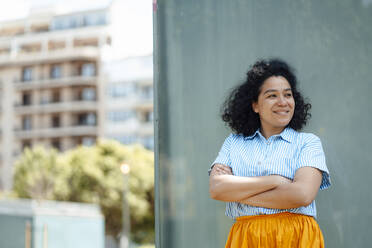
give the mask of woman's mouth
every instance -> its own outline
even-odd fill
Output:
[[[281,115],[287,115],[289,113],[289,109],[288,111],[272,111],[276,114]]]

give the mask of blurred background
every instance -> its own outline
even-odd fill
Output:
[[[152,2],[148,0],[15,0],[5,3],[0,10],[0,145],[0,248],[93,247],[153,247],[155,234],[154,227],[154,180],[153,75]]]

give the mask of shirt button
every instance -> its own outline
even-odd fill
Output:
[[[261,165],[261,161],[260,162],[259,160],[258,165]]]

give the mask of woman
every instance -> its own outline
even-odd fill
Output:
[[[297,81],[293,71],[286,62],[276,59],[267,61],[263,60],[256,62],[248,72],[246,81],[232,92],[225,104],[222,118],[234,132],[227,137],[210,171],[210,194],[213,199],[227,202],[226,215],[236,220],[232,227],[225,247],[275,247],[279,248],[300,247],[309,247],[313,248],[324,247],[323,237],[320,228],[315,220],[316,214],[315,198],[319,189],[324,189],[330,187],[330,180],[320,139],[313,134],[299,132],[310,116],[309,111],[311,105],[305,102],[297,88]]]

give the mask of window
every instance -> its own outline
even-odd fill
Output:
[[[92,113],[88,114],[87,113],[86,120],[87,125],[95,125],[96,123],[96,115]]]
[[[125,136],[117,136],[111,137],[114,139],[118,141],[123,144],[132,144],[136,142],[136,138],[135,136],[127,135]]]
[[[82,27],[87,26],[92,26],[103,25],[107,23],[107,20],[105,12],[93,12],[95,13],[90,13],[65,16],[58,16],[53,18],[51,28],[53,30],[57,30],[70,29]]]
[[[135,113],[132,111],[111,111],[107,113],[107,118],[109,121],[116,122],[122,122],[127,120],[135,116]]]
[[[91,26],[102,25],[106,24],[106,17],[105,13],[89,13],[84,15],[84,26]]]
[[[84,76],[95,76],[96,72],[95,64],[91,63],[85,63],[87,64],[83,64],[81,70],[81,75]]]
[[[56,149],[59,150],[61,150],[61,144],[60,140],[52,140],[51,142],[51,146]]]
[[[143,87],[141,93],[142,98],[145,99],[153,99],[153,87],[151,86],[145,86],[147,87]]]
[[[31,81],[32,79],[32,68],[30,67],[25,67],[24,69],[23,67],[22,74],[22,81]]]
[[[22,98],[22,105],[25,106],[31,105],[31,93],[23,93]]]
[[[42,104],[48,104],[49,100],[47,96],[46,95],[42,95],[40,100],[40,104],[44,105]]]
[[[91,137],[83,137],[82,140],[82,145],[85,146],[93,146],[95,142],[95,138]]]
[[[94,113],[90,113],[88,114],[79,114],[78,117],[78,125],[87,125],[92,126],[96,125],[96,115]]]
[[[60,93],[59,91],[56,91],[52,92],[52,97],[51,102],[54,103],[60,102]]]
[[[51,29],[54,30],[59,30],[76,28],[77,27],[82,26],[82,16],[76,15],[73,15],[69,16],[63,16],[55,17],[52,21]]]
[[[94,88],[84,88],[82,92],[81,93],[81,100],[94,101],[96,98],[96,92]]]
[[[153,150],[154,148],[154,137],[152,136],[148,137],[144,137],[142,140],[142,143],[144,146],[145,147],[148,149]]]
[[[24,116],[22,119],[22,129],[25,130],[31,130],[32,126],[32,121],[31,116]]]
[[[22,143],[22,150],[23,150],[28,147],[31,147],[31,141],[29,140],[24,140]]]
[[[149,111],[151,112],[145,112],[144,115],[144,121],[147,122],[152,122],[153,120],[153,111]]]
[[[108,87],[108,92],[107,92],[110,97],[115,98],[127,97],[128,96],[135,93],[135,87],[133,83],[123,83],[119,84],[114,84]]]
[[[53,116],[52,119],[52,126],[53,128],[60,127],[60,117],[58,116]]]
[[[62,75],[62,69],[60,65],[53,65],[51,68],[50,73],[50,77],[53,78],[60,78]]]

